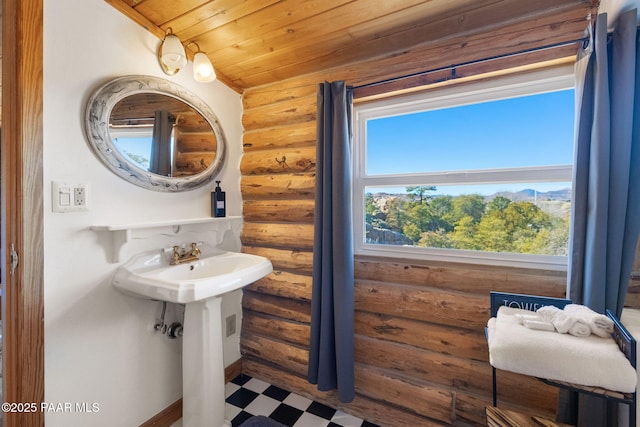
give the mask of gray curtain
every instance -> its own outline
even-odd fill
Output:
[[[607,308],[621,315],[628,285],[640,227],[640,156],[639,145],[640,117],[638,69],[636,14],[635,9],[621,15],[612,37],[607,36],[607,17],[604,13],[597,17],[592,43],[582,51],[576,65],[578,122],[577,132],[569,274],[569,296],[574,302],[584,304],[601,313]]]
[[[165,176],[172,176],[172,136],[173,126],[177,119],[169,112],[165,110],[156,110],[154,118],[153,135],[149,171],[153,173]]]
[[[607,35],[607,15],[598,15],[589,45],[580,51],[576,67],[576,104],[578,116],[576,131],[576,149],[568,279],[568,295],[576,303],[584,304],[601,313],[608,309],[620,315],[623,308],[640,229],[640,134],[640,111],[638,51],[636,9],[621,14],[613,34]],[[602,408],[597,400],[584,405],[581,396],[579,425],[610,425],[603,416]],[[595,410],[590,414],[584,413],[586,407]]]
[[[323,391],[336,389],[341,402],[351,402],[354,397],[354,283],[351,181],[351,91],[347,89],[344,81],[319,84],[318,97],[315,217],[311,314],[311,329],[308,380]]]

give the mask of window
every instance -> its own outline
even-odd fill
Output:
[[[512,76],[356,105],[354,109],[354,223],[357,254],[404,257],[491,264],[566,269],[568,244],[572,178],[574,118],[573,70],[564,68],[533,73],[526,76]]]
[[[137,166],[144,170],[149,170],[150,166],[150,161],[152,149],[153,133],[153,126],[121,126],[119,127],[111,127],[110,132],[114,146],[132,162]]]

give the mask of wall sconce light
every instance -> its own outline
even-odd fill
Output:
[[[173,33],[171,28],[168,28],[165,37],[158,50],[158,57],[161,67],[166,74],[171,75],[177,74],[187,63],[187,56],[184,47],[178,37]]]
[[[172,76],[176,74],[187,65],[187,57],[185,49],[180,40],[173,32],[169,26],[166,33],[165,37],[158,50],[157,54],[160,65],[165,74]],[[212,64],[209,59],[196,42],[188,42],[187,47],[193,43],[197,49],[193,61],[193,75],[195,80],[199,82],[212,82],[217,78]]]
[[[194,79],[199,82],[213,82],[216,78],[216,74],[212,64],[209,59],[204,52],[201,51],[199,45],[195,42],[191,42],[186,46],[193,44],[197,47],[197,51],[194,56],[193,65],[193,71]]]

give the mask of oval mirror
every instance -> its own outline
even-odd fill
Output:
[[[173,82],[150,76],[125,76],[113,80],[98,88],[89,99],[85,121],[87,137],[94,151],[105,165],[120,177],[138,186],[156,191],[173,192],[190,190],[201,186],[213,180],[222,167],[226,150],[226,141],[218,120],[210,107],[194,94]]]

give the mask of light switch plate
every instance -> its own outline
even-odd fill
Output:
[[[52,211],[61,213],[68,212],[89,211],[89,184],[87,183],[52,181]]]

